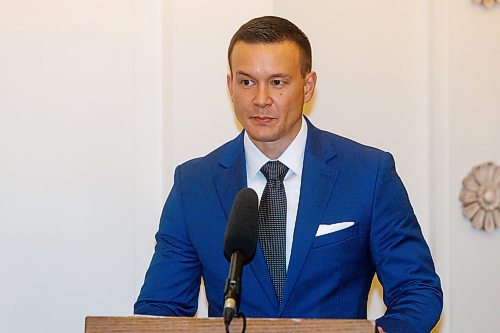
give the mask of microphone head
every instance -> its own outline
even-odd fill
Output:
[[[231,261],[231,256],[234,252],[239,251],[243,254],[243,258],[244,264],[249,263],[253,258],[255,254],[257,241],[258,219],[258,197],[255,191],[250,188],[244,188],[238,192],[234,200],[227,227],[226,228],[224,240],[224,253],[227,260]]]

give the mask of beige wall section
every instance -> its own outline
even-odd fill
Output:
[[[461,189],[461,181],[474,165],[490,161],[500,164],[500,6],[490,10],[475,6],[467,1],[450,1],[450,86],[449,90],[450,164],[449,172],[450,176],[450,264],[451,332],[497,332],[500,328],[500,259],[500,229],[491,234],[472,230],[470,223],[462,217],[460,204],[457,199]]]
[[[451,317],[450,286],[450,246],[449,231],[451,223],[449,205],[451,196],[450,190],[449,131],[449,57],[450,53],[449,46],[449,1],[431,1],[429,3],[429,66],[427,70],[429,74],[429,122],[430,126],[429,139],[430,160],[429,173],[430,192],[428,197],[430,206],[430,240],[432,247],[435,264],[441,279],[444,296],[444,307],[440,322],[433,332],[450,332]]]
[[[153,237],[163,200],[160,181],[161,177],[161,40],[160,1],[119,0],[51,1],[22,0],[18,1],[2,1],[0,13],[0,268],[0,323],[4,332],[83,332],[84,315],[129,315],[144,275],[143,257],[151,257]]]

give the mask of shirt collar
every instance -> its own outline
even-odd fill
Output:
[[[305,149],[307,138],[307,130],[308,132],[307,123],[304,117],[302,117],[302,122],[300,131],[292,142],[278,159],[279,161],[283,163],[295,174],[301,176],[302,172]],[[247,175],[252,180],[258,173],[263,165],[269,161],[270,159],[261,152],[250,139],[246,131],[244,132],[244,146],[246,163]]]

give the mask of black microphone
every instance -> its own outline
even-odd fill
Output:
[[[253,260],[256,251],[258,223],[258,197],[255,191],[249,188],[244,188],[238,192],[235,198],[229,218],[228,224],[226,228],[224,242],[224,254],[226,258],[230,263],[229,274],[226,283],[224,294],[224,321],[227,328],[233,317],[239,315],[239,303],[241,295],[241,285],[243,265],[247,264]]]

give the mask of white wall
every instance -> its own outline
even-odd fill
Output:
[[[500,251],[500,231],[498,228],[492,235],[471,230],[470,223],[463,218],[460,212],[460,204],[456,199],[461,189],[461,181],[475,164],[491,161],[500,166],[500,62],[500,5],[491,10],[475,7],[468,2],[450,2],[450,38],[449,115],[449,157],[450,197],[449,201],[450,217],[450,274],[451,332],[461,331],[496,332],[500,327],[500,318],[498,314],[500,307],[500,261],[498,255]]]
[[[3,332],[82,332],[85,315],[109,314],[122,315],[129,314],[144,274],[146,256],[151,256],[152,238],[162,205],[161,174],[161,67],[161,7],[159,1],[49,1],[21,0],[12,2],[2,1],[0,13],[0,268],[0,321]]]
[[[0,321],[8,332],[82,331],[85,315],[130,315],[153,250],[155,233],[163,201],[171,185],[174,166],[187,159],[204,154],[239,133],[225,86],[227,44],[233,32],[251,17],[270,14],[285,16],[298,24],[309,36],[313,45],[313,65],[319,76],[317,95],[306,111],[318,126],[392,152],[434,255],[445,292],[445,311],[439,332],[494,331],[500,324],[496,311],[500,306],[500,266],[494,254],[499,253],[498,230],[489,235],[473,230],[461,215],[458,198],[462,179],[475,164],[491,160],[500,165],[499,149],[500,97],[498,91],[500,72],[500,6],[488,11],[467,1],[309,1],[286,0],[230,1],[159,0],[45,1],[22,0],[4,3],[0,12],[0,237]],[[379,287],[375,287],[369,310],[370,319],[383,312]]]

